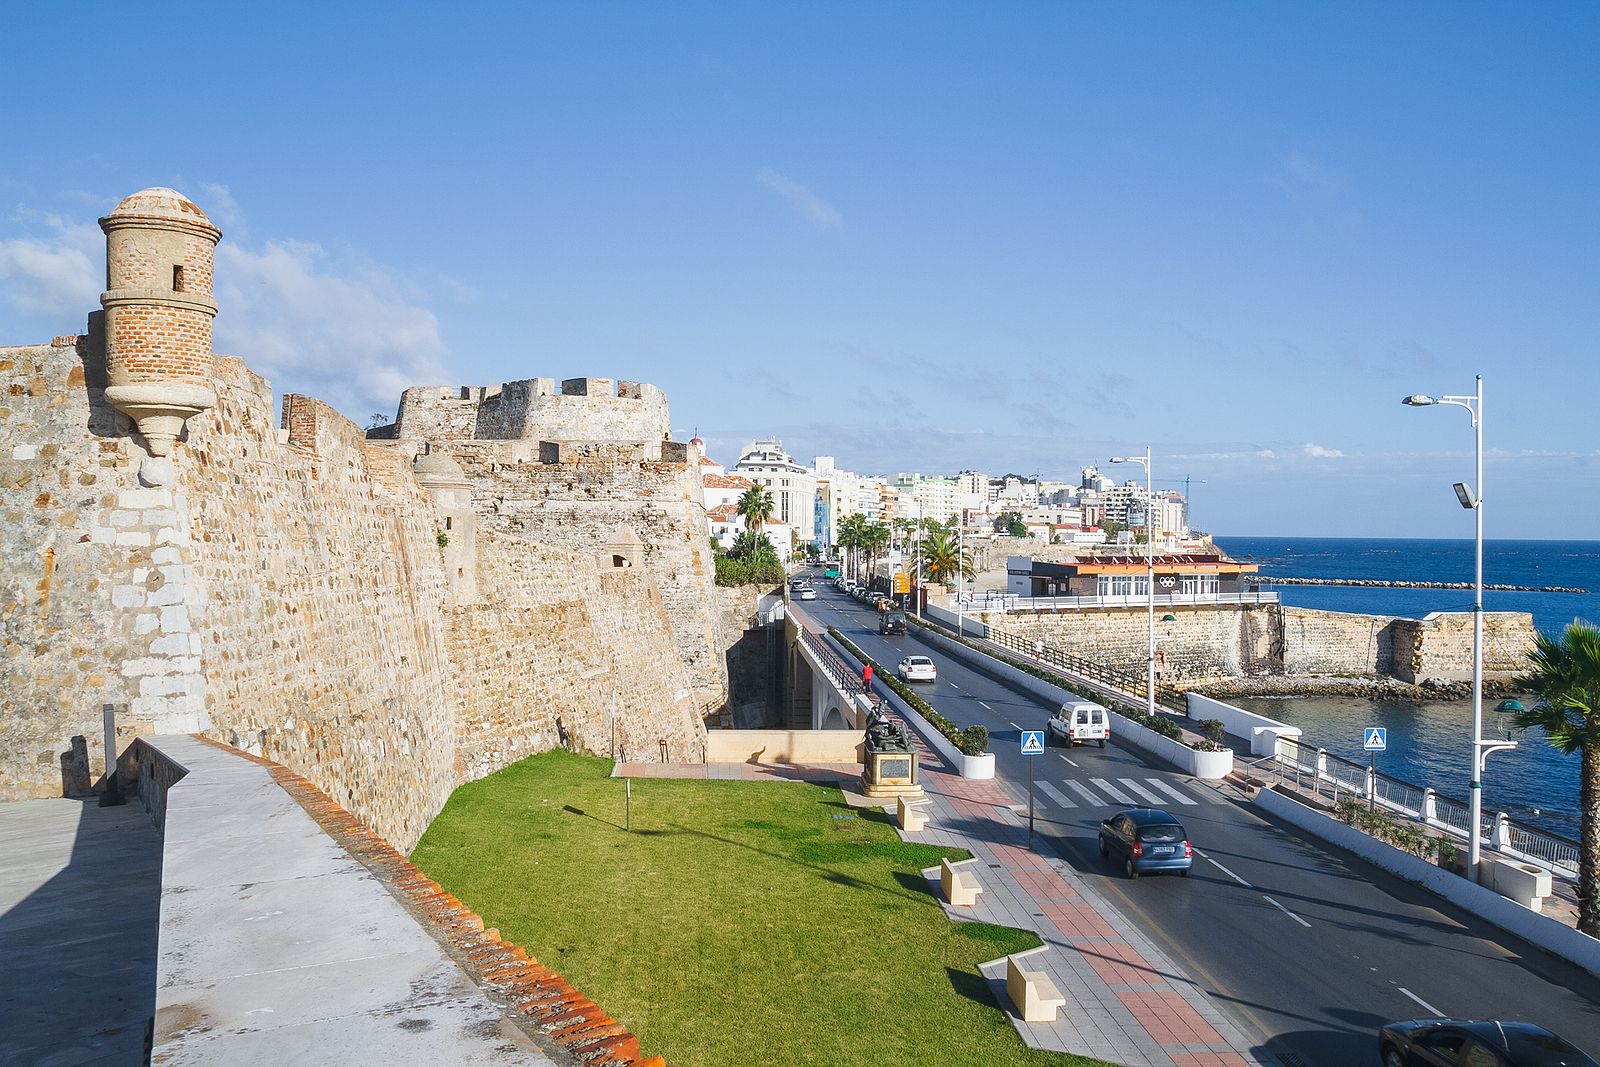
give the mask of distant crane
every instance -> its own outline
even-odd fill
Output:
[[[1202,479],[1196,479],[1186,475],[1182,482],[1183,488],[1183,497],[1185,504],[1186,514],[1186,518],[1192,516],[1192,500],[1190,494],[1190,488],[1191,484],[1207,484],[1206,480]],[[1175,482],[1163,483],[1175,486],[1178,483]]]

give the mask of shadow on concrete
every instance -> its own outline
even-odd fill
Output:
[[[102,1064],[112,1067],[147,1064],[155,1002],[162,838],[139,803],[104,808],[92,797],[0,803],[0,920],[0,958],[5,968],[0,985],[0,1063],[11,1066]]]

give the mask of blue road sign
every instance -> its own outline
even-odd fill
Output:
[[[1364,730],[1364,749],[1370,751],[1386,751],[1386,728],[1378,727],[1369,727]]]
[[[1021,734],[1021,754],[1026,755],[1036,755],[1043,754],[1045,750],[1044,739],[1044,731],[1038,730],[1024,730]]]

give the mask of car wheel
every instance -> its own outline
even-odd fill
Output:
[[[1137,879],[1139,874],[1131,857],[1124,861],[1124,869],[1126,876],[1130,879]]]
[[[1392,1046],[1387,1046],[1383,1051],[1383,1060],[1385,1067],[1405,1067],[1404,1060],[1399,1050]]]
[[[1103,750],[1106,746],[1106,742],[1103,738],[1098,741],[1099,748]]]
[[[1185,878],[1189,877],[1191,873],[1191,869],[1185,868],[1180,871],[1181,876]]]
[[[1109,856],[1109,846],[1104,838],[1100,838],[1098,843],[1100,855],[1104,858]]]

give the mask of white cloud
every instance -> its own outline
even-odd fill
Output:
[[[80,329],[84,314],[98,308],[97,298],[104,285],[104,237],[96,224],[71,222],[55,216],[44,216],[45,235],[36,237],[18,237],[0,241],[0,290],[7,304],[20,313],[50,321],[60,320]]]
[[[199,187],[201,195],[197,201],[204,203],[206,214],[225,231],[244,226],[244,216],[242,210],[226,185],[215,183],[201,183]]]
[[[839,229],[844,225],[840,212],[805,186],[770,168],[762,168],[755,177],[758,182],[788,202],[817,225],[829,229]]]
[[[1315,458],[1341,458],[1345,455],[1341,450],[1328,448],[1312,443],[1306,443],[1303,448],[1303,452],[1307,456]]]
[[[359,421],[372,411],[391,412],[405,387],[444,381],[442,358],[445,351],[435,313],[403,294],[410,286],[380,269],[343,262],[312,242],[269,242],[256,249],[226,243],[218,247],[216,298],[222,310],[216,323],[217,350],[240,355],[278,388],[320,397]]]

